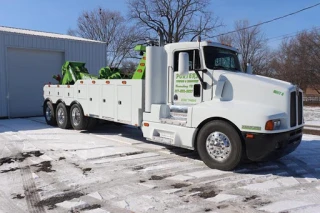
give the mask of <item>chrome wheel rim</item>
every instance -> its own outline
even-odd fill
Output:
[[[51,121],[52,112],[50,107],[48,106],[47,105],[45,112],[46,119],[49,121]]]
[[[63,109],[61,108],[59,108],[58,111],[57,115],[59,124],[63,124],[65,120],[65,114]]]
[[[72,117],[73,123],[76,127],[77,126],[80,124],[80,112],[78,108],[74,108],[72,111],[71,115],[72,113]]]
[[[230,155],[232,149],[230,141],[228,137],[223,133],[217,131],[212,133],[207,137],[206,144],[206,148],[207,152],[211,158],[217,161],[222,162],[226,160]]]

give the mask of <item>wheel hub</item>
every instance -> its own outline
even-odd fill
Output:
[[[80,124],[80,112],[78,108],[74,108],[72,111],[71,115],[72,113],[72,117],[73,123],[76,127],[77,126]]]
[[[231,144],[229,139],[224,133],[218,132],[213,132],[207,137],[206,144],[206,149],[211,158],[220,162],[224,161],[230,156],[231,150]]]
[[[49,121],[51,120],[52,112],[50,107],[48,106],[47,105],[45,112],[46,119]]]
[[[57,115],[59,124],[63,124],[65,120],[65,114],[62,108],[61,107],[58,111]]]

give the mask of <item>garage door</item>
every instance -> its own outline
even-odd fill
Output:
[[[43,86],[49,82],[54,82],[53,75],[61,73],[61,68],[64,61],[64,52],[43,51],[41,50],[19,49],[8,48],[7,55],[8,75],[9,109],[10,117],[20,117],[37,116],[42,115],[43,93]]]

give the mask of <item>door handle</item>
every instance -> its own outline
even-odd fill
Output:
[[[121,101],[118,101],[118,104],[121,105]]]

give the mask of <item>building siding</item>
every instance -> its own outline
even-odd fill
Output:
[[[97,74],[100,68],[106,66],[106,45],[103,43],[76,40],[57,38],[48,37],[15,33],[0,31],[0,117],[4,117],[8,116],[7,107],[7,90],[6,57],[7,48],[9,47],[13,48],[34,49],[54,51],[64,52],[65,56],[65,60],[76,61],[80,61],[85,62],[89,72],[93,74]],[[61,70],[57,70],[57,74],[62,72]]]

